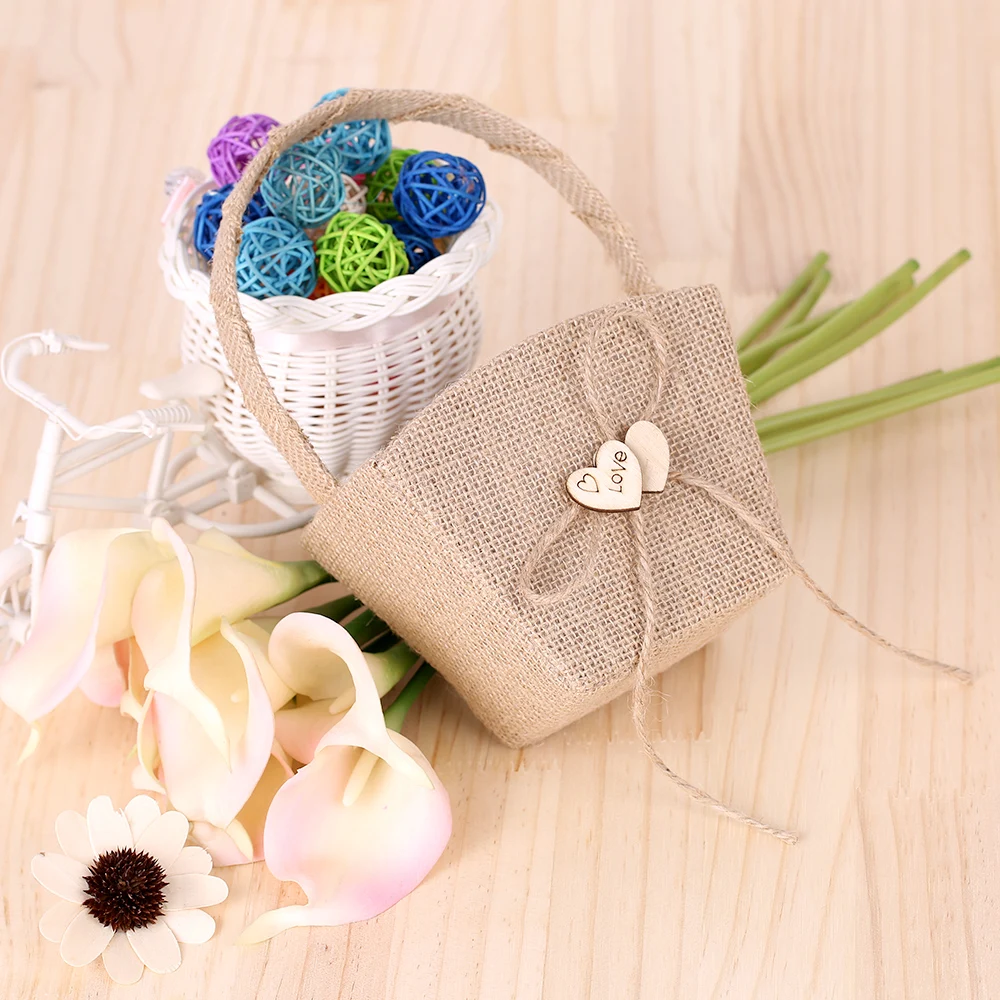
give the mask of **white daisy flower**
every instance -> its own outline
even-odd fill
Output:
[[[144,966],[159,974],[175,971],[182,961],[178,942],[197,944],[210,940],[215,930],[215,919],[198,908],[219,903],[229,895],[226,881],[211,875],[212,859],[201,847],[185,846],[189,829],[188,819],[176,810],[161,814],[158,804],[147,795],[138,795],[120,811],[115,811],[109,796],[100,796],[89,803],[86,818],[74,811],[61,812],[55,823],[56,836],[63,853],[41,853],[32,858],[31,871],[36,880],[61,899],[40,920],[39,929],[46,939],[60,944],[60,955],[71,967],[85,966],[101,955],[110,979],[122,984],[134,984],[141,978]]]

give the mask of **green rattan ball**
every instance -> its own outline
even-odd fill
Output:
[[[418,151],[413,149],[393,149],[387,159],[367,178],[367,209],[370,214],[383,221],[401,218],[393,203],[392,194],[398,180],[401,167],[407,158]]]
[[[386,280],[405,273],[409,270],[409,262],[404,245],[393,233],[390,227],[371,216],[341,211],[331,219],[324,234],[316,241],[316,254],[319,273],[336,292],[368,291]]]

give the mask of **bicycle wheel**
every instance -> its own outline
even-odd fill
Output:
[[[26,638],[30,616],[31,553],[21,545],[14,545],[0,552],[0,664],[7,663]]]

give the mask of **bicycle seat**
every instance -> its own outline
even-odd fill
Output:
[[[201,363],[189,363],[173,373],[140,383],[139,392],[148,399],[158,401],[185,399],[201,399],[220,394],[224,388],[224,377],[213,368]]]

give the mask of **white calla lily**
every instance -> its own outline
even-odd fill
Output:
[[[197,543],[188,547],[165,521],[157,520],[152,524],[153,537],[172,548],[176,559],[153,568],[143,579],[136,593],[132,611],[134,634],[148,666],[145,682],[146,688],[164,695],[183,705],[197,720],[212,743],[225,757],[229,753],[225,724],[217,705],[192,678],[191,649],[218,631],[223,620],[239,621],[288,600],[328,579],[324,570],[314,562],[279,563],[256,557],[215,529],[202,535]]]
[[[274,713],[263,677],[270,669],[266,657],[267,632],[254,622],[246,621],[233,626],[223,622],[219,631],[190,650],[190,668],[193,684],[211,701],[222,721],[228,754],[223,755],[204,729],[198,716],[183,702],[157,691],[150,695],[155,734],[156,760],[165,791],[172,804],[195,822],[196,829],[215,839],[207,830],[226,831],[244,862],[254,859],[253,836],[244,832],[237,820],[257,791],[271,761],[274,742]],[[140,745],[140,762],[148,767],[148,757]],[[291,771],[277,762],[283,780]],[[226,853],[226,863],[233,863],[234,856],[216,849],[212,854]]]
[[[451,834],[451,812],[447,792],[420,751],[408,739],[387,729],[377,689],[364,655],[344,627],[323,617],[301,613],[288,616],[273,631],[269,645],[270,659],[289,662],[299,655],[314,664],[330,657],[343,661],[351,675],[355,694],[353,705],[317,743],[313,760],[277,789],[264,828],[264,859],[276,878],[298,882],[309,898],[306,905],[284,907],[261,915],[240,937],[241,944],[256,943],[290,927],[340,924],[374,917],[414,889],[437,862]]]

